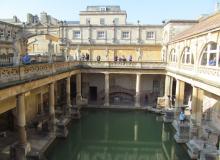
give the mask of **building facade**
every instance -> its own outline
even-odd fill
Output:
[[[27,144],[26,131],[25,125],[29,126],[34,119],[40,114],[51,117],[49,121],[51,126],[55,126],[55,110],[65,109],[65,115],[72,111],[70,106],[81,106],[86,104],[90,106],[124,106],[135,107],[158,106],[157,100],[162,96],[165,100],[164,108],[174,107],[178,109],[184,106],[191,106],[190,121],[194,124],[190,124],[192,132],[196,131],[198,138],[204,121],[210,121],[209,126],[219,131],[220,101],[220,47],[219,43],[220,19],[220,13],[217,12],[199,20],[171,20],[162,25],[144,25],[139,22],[132,24],[127,22],[127,13],[118,6],[88,6],[86,11],[80,11],[80,22],[59,21],[43,12],[40,17],[29,14],[27,23],[22,26],[17,26],[4,22],[0,22],[0,34],[4,39],[0,44],[1,54],[9,55],[12,51],[14,60],[11,67],[0,67],[0,74],[1,89],[0,94],[0,123],[5,127],[1,130],[14,130],[17,125],[11,125],[9,119],[18,120],[20,144]],[[18,65],[19,59],[25,52],[38,57],[37,64],[25,65]],[[12,42],[14,33],[22,33],[14,39],[19,44]],[[42,57],[46,57],[47,61],[42,61]],[[53,127],[48,131],[53,132]],[[59,56],[64,58],[59,60]]]

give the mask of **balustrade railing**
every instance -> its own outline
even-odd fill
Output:
[[[220,67],[215,67],[203,66],[199,66],[197,69],[197,73],[199,74],[203,74],[204,76],[204,74],[210,76],[219,77],[220,79]]]
[[[165,69],[167,63],[159,61],[151,62],[152,61],[147,62],[143,62],[131,61],[133,62],[127,61],[81,61],[81,63],[82,67],[95,68],[121,68],[142,69]]]
[[[161,69],[165,69],[165,63],[161,62],[123,62],[103,61],[72,61],[68,62],[56,62],[49,64],[51,63],[41,63],[25,65],[16,66],[4,67],[0,67],[0,83],[3,87],[6,83],[12,82],[38,79],[44,76],[48,76],[56,74],[63,72],[69,71],[75,68],[79,67],[86,68],[86,67],[93,68],[122,68],[137,69],[135,68],[142,69],[156,69],[160,68]]]
[[[13,64],[13,56],[9,55],[0,55],[0,64],[1,68],[3,66],[12,66]]]
[[[81,68],[108,68],[141,69],[164,69],[168,68],[168,70],[170,69],[172,65],[168,65],[164,62],[158,62],[160,61],[152,62],[131,62],[125,61],[127,62],[109,61],[70,61],[68,62],[56,62],[49,64],[51,63],[43,63],[26,65],[14,66],[6,67],[4,66],[0,67],[0,85],[4,86],[3,85],[10,82],[22,81],[31,79],[31,80],[40,78],[44,76],[48,76],[56,74],[63,72],[70,71],[73,69],[80,67]],[[210,77],[214,80],[219,79],[220,75],[220,68],[214,67],[201,66],[197,67],[194,71],[194,66],[192,65],[183,65],[179,68],[181,72],[184,71],[183,74],[190,72],[191,75],[194,76],[196,75],[201,77],[202,76],[208,79]],[[10,60],[6,60],[7,64],[13,60],[11,58]],[[175,68],[174,72],[179,69],[177,68],[179,67],[172,66]],[[1,57],[0,60],[2,60]],[[207,75],[209,76],[204,76]]]

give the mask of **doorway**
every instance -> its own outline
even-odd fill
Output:
[[[89,98],[90,96],[90,101],[97,101],[97,87],[93,86],[89,87],[89,96],[90,94]]]

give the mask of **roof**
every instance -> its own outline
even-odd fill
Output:
[[[179,34],[178,34],[170,41],[172,42],[181,40],[191,36],[195,35],[212,30],[217,28],[220,27],[220,12],[218,12],[214,14],[209,16],[208,17],[203,19],[199,21],[200,22],[194,25],[190,28],[184,31]]]
[[[164,25],[171,23],[198,23],[198,20],[190,20],[176,19],[170,19],[172,20],[164,21]]]

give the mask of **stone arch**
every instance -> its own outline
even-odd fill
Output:
[[[177,58],[176,49],[174,48],[173,47],[170,51],[168,59],[169,62],[172,62],[177,63]]]
[[[196,62],[197,66],[202,66],[200,65],[207,66],[216,66],[217,62],[216,64],[217,60],[219,63],[220,59],[219,50],[220,48],[218,47],[220,47],[218,43],[214,41],[209,41],[208,43],[204,44],[201,48],[200,52],[199,52],[197,61]],[[215,59],[215,63],[208,63],[211,61],[213,61],[214,62],[214,58]]]
[[[180,55],[179,58],[179,63],[182,64],[194,64],[195,59],[194,56],[194,55],[191,51],[191,47],[189,46],[185,46],[182,50]],[[183,61],[184,58],[184,63]]]

